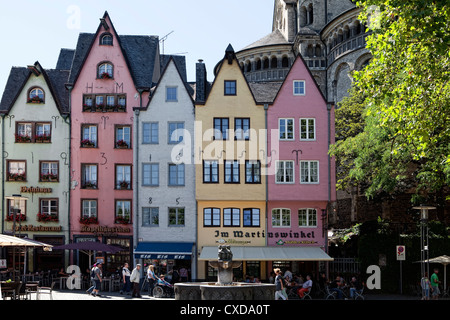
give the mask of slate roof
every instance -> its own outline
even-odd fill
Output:
[[[172,57],[174,61],[182,79],[186,84],[187,80],[187,74],[186,61],[185,56],[175,55],[161,55],[160,58],[160,70],[165,70],[166,66]]]
[[[154,84],[152,80],[159,46],[159,40],[158,36],[123,35],[119,37],[119,42],[124,53],[125,59],[129,65],[130,71],[135,83],[136,87],[141,88],[151,88]],[[75,83],[77,79],[86,58],[92,46],[96,36],[96,34],[88,33],[80,33],[75,51],[73,57],[72,66],[68,82],[71,84]]]
[[[290,42],[285,39],[285,38],[278,29],[268,35],[253,43],[247,46],[240,50],[241,51],[264,46],[276,45],[285,44],[291,44]]]
[[[266,103],[270,104],[273,103],[275,98],[276,98],[277,94],[283,83],[282,81],[272,82],[248,82],[249,86],[255,98],[256,102],[261,104]]]
[[[0,113],[8,113],[12,107],[22,90],[26,90],[25,85],[32,72],[26,67],[12,67],[0,103]],[[69,113],[69,93],[65,86],[69,75],[69,70],[44,69],[42,75],[46,80],[48,86],[56,102],[58,108],[61,114],[65,114]]]
[[[75,50],[71,49],[64,49],[64,48],[60,50],[60,54],[57,62],[56,69],[61,70],[70,70],[71,68]]]

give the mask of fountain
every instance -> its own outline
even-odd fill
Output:
[[[175,299],[178,300],[273,300],[275,292],[275,284],[247,283],[233,282],[233,269],[240,266],[243,262],[231,260],[233,256],[229,245],[220,245],[218,248],[218,260],[209,262],[210,266],[218,270],[218,281],[215,283],[206,282],[178,283],[175,284]]]

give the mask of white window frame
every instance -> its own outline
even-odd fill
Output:
[[[272,227],[277,228],[281,228],[290,227],[291,225],[291,209],[287,208],[273,208],[271,213]],[[274,213],[278,215],[278,217],[274,217]]]
[[[279,136],[279,140],[282,141],[294,141],[295,139],[295,119],[293,118],[279,118],[278,122]],[[292,122],[292,138],[288,138],[288,121],[291,120]],[[282,132],[281,127],[281,123],[284,122],[285,130],[285,137],[287,138],[281,138],[281,134]]]
[[[300,137],[300,141],[315,141],[316,139],[316,123],[315,118],[300,118],[299,121],[299,127]],[[305,132],[302,128],[302,121],[306,121],[306,130]],[[313,121],[313,125],[312,132],[310,129],[310,121]],[[306,134],[306,138],[302,138],[302,134]],[[311,135],[312,133],[313,137],[311,139]]]
[[[82,202],[82,217],[84,218],[88,218],[93,217],[97,218],[98,210],[98,201],[94,199],[83,199]],[[95,206],[91,204],[95,202]],[[87,202],[87,207],[86,205]]]
[[[293,95],[296,96],[305,96],[306,94],[306,85],[305,80],[294,80],[293,83]],[[303,84],[302,88],[295,86],[298,84]],[[298,92],[299,89],[302,89],[302,92]]]
[[[276,184],[294,184],[295,182],[295,162],[292,160],[278,160],[276,161],[276,165],[275,180]],[[286,181],[287,174],[286,163],[291,163],[292,165],[292,181]],[[280,167],[280,163],[283,163],[283,169],[282,167],[283,173],[283,180],[285,181],[278,181],[278,171]]]
[[[298,226],[302,228],[310,227],[311,228],[316,228],[318,225],[318,221],[317,217],[318,213],[318,210],[313,208],[301,208],[299,209],[298,210]],[[306,225],[301,224],[301,220],[302,222],[304,220],[300,218],[300,215],[304,215],[305,213],[306,217]]]
[[[300,184],[318,184],[320,183],[319,166],[319,161],[315,160],[304,160],[300,161]],[[311,174],[312,170],[311,165],[313,163],[317,164],[315,169],[317,173],[316,172],[316,177],[317,181],[311,181]],[[305,171],[306,169],[307,180],[305,180],[301,179],[305,176]],[[305,166],[307,163],[307,169]]]

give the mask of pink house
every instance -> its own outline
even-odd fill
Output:
[[[95,34],[80,33],[76,49],[73,52],[72,65],[68,87],[71,93],[71,179],[70,202],[70,225],[72,242],[95,241],[121,246],[124,250],[112,256],[103,253],[101,257],[105,258],[104,270],[114,270],[125,262],[132,262],[133,238],[133,148],[133,107],[141,107],[148,99],[150,89],[159,77],[160,68],[158,38],[153,36],[118,36],[107,12],[105,13]],[[87,255],[79,254],[77,263],[83,271],[87,266]]]
[[[267,113],[268,133],[268,154],[272,156],[271,169],[268,178],[268,211],[267,246],[309,247],[304,251],[313,252],[312,256],[293,257],[293,261],[325,261],[329,258],[322,249],[326,248],[326,216],[332,202],[336,201],[335,180],[335,168],[334,161],[328,157],[328,147],[334,140],[334,110],[326,101],[314,79],[301,56],[297,56],[273,103],[268,109]],[[289,266],[284,266],[300,273],[315,270],[314,264],[293,263]]]

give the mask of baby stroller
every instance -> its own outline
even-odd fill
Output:
[[[165,278],[162,278],[158,279],[156,284],[153,290],[153,297],[158,298],[170,298],[174,296],[174,292],[173,285],[172,285],[163,279]]]

